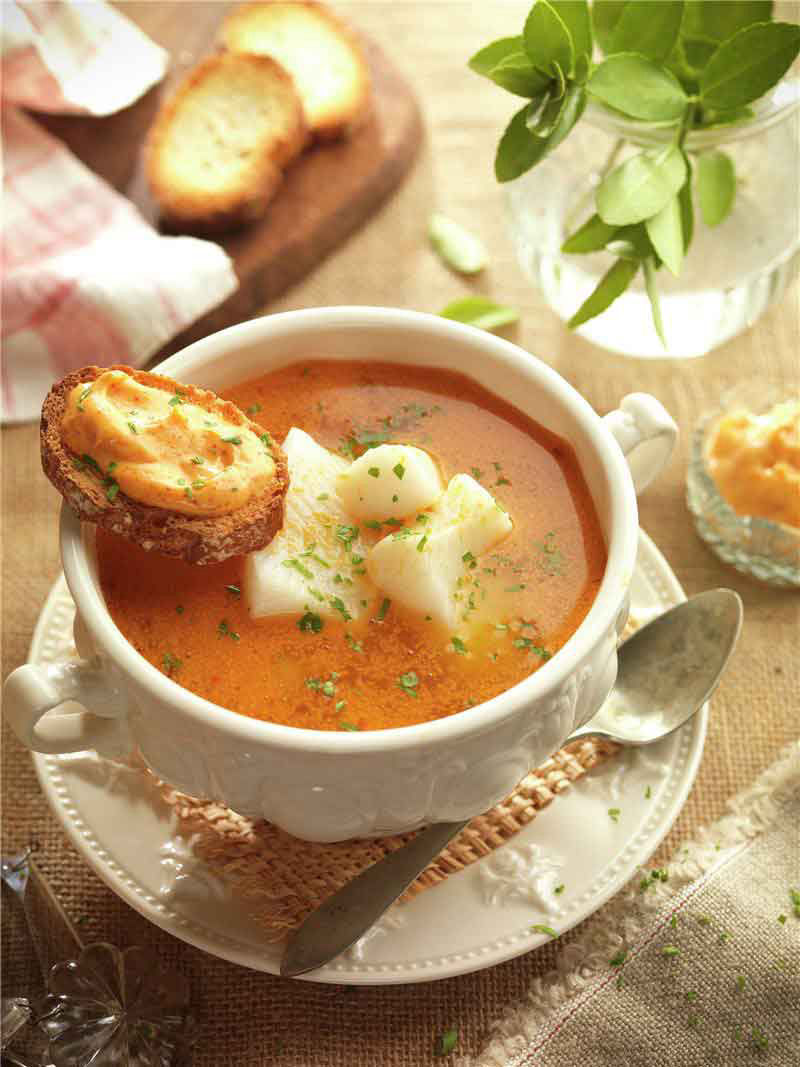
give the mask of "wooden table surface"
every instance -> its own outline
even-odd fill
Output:
[[[444,1],[360,2],[337,3],[338,8],[385,47],[419,95],[428,139],[410,179],[370,223],[267,311],[331,304],[357,303],[396,306],[436,312],[450,300],[474,290],[521,308],[521,323],[507,334],[564,375],[600,413],[611,409],[625,392],[640,390],[655,394],[678,421],[683,438],[668,469],[640,500],[641,525],[655,540],[689,594],[723,584],[737,590],[745,603],[745,621],[739,648],[714,701],[706,749],[696,785],[660,856],[697,827],[720,815],[727,797],[749,782],[800,729],[798,650],[800,593],[761,586],[722,565],[697,537],[684,502],[686,467],[691,428],[726,386],[752,375],[797,384],[800,311],[796,286],[751,329],[704,358],[692,361],[635,360],[604,352],[568,332],[521,273],[508,236],[504,197],[491,174],[494,145],[516,102],[464,69],[465,59],[488,39],[517,32],[528,5],[515,2],[484,4]],[[23,662],[42,601],[59,572],[56,520],[60,499],[40,471],[37,426],[27,425],[2,431],[3,509],[3,674]],[[490,249],[490,267],[470,283],[448,272],[432,254],[424,236],[430,211],[441,210],[478,232]],[[479,1049],[482,1023],[503,1005],[478,1000],[479,985],[463,979],[462,994],[474,989],[476,1024],[464,1030],[465,1051]],[[28,824],[19,807],[4,804],[6,838],[17,844]],[[518,992],[537,971],[535,962],[504,964]],[[413,1037],[406,1035],[399,1063],[424,1063],[428,1058],[415,1058]],[[6,738],[7,768],[27,759],[13,739]],[[349,1063],[344,1052],[338,1060],[334,1035],[319,1062]],[[418,994],[433,1004],[444,984],[437,983]],[[242,1062],[261,1063],[254,1052],[241,1040]],[[42,801],[31,784],[30,804],[43,819]],[[223,1063],[209,1052],[196,1063]],[[385,1063],[396,1061],[387,1046]]]

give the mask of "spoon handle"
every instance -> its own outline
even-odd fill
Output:
[[[425,868],[468,823],[468,819],[460,822],[433,824],[424,829],[408,844],[399,848],[368,868],[321,904],[290,937],[281,963],[280,974],[291,978],[317,969],[350,947],[366,930],[372,926]]]

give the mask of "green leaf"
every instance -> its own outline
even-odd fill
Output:
[[[704,223],[710,227],[718,226],[728,215],[732,207],[736,189],[736,182],[734,165],[730,157],[722,151],[718,150],[700,155],[697,161],[697,188],[700,210]]]
[[[499,305],[482,296],[471,296],[450,303],[440,312],[440,316],[487,330],[492,330],[517,321],[519,317],[517,310],[508,306]]]
[[[664,330],[654,264],[651,258],[647,258],[643,264],[646,291],[651,305],[651,311],[654,327],[665,349],[668,348]]]
[[[633,2],[627,4],[616,24],[611,41],[611,53],[635,52],[657,61],[664,60],[671,52],[678,38],[684,11],[684,0],[659,0],[658,4]]]
[[[602,278],[595,289],[568,322],[568,326],[573,329],[577,327],[606,310],[629,286],[639,268],[639,262],[623,259],[619,259]]]
[[[684,252],[688,254],[694,231],[694,213],[692,197],[692,171],[691,164],[687,156],[684,156],[687,167],[687,177],[678,194],[681,214],[681,222],[683,238]]]
[[[756,100],[778,82],[800,52],[800,26],[787,23],[763,23],[746,27],[721,44],[702,73],[700,81],[702,103],[721,109],[737,108]]]
[[[547,75],[535,69],[524,51],[523,40],[521,36],[503,38],[496,40],[474,54],[468,62],[468,66],[475,72],[491,80],[509,92],[530,98],[539,94],[547,87],[549,80]]]
[[[586,92],[582,86],[572,85],[560,101],[545,100],[543,108],[538,108],[533,104],[524,106],[511,120],[499,143],[495,160],[495,174],[498,181],[503,182],[515,179],[532,167],[563,141],[580,117],[586,105]],[[535,118],[537,127],[541,121],[542,128],[551,131],[545,135],[540,135],[530,129],[527,123]]]
[[[769,22],[772,16],[772,0],[687,0],[682,32],[685,38],[707,39],[714,42],[724,41],[742,29],[754,23]]]
[[[684,255],[684,242],[679,197],[675,194],[657,214],[646,220],[645,225],[650,240],[659,257],[672,273],[677,276],[680,272]]]
[[[615,28],[626,5],[626,0],[594,0],[591,11],[592,23],[595,37],[603,51],[608,54],[611,50],[611,45]]]
[[[471,57],[468,62],[469,68],[479,74],[488,77],[493,69],[507,57],[524,50],[523,40],[521,36],[515,36],[498,39],[482,48]]]
[[[618,227],[607,224],[596,213],[562,244],[561,252],[571,254],[582,254],[594,252],[604,248],[608,242],[618,232]]]
[[[596,203],[598,214],[608,224],[625,225],[635,223],[651,217],[662,209],[670,198],[678,192],[686,177],[686,164],[681,150],[674,145],[649,149],[630,158],[608,174],[596,191]]]
[[[686,95],[677,79],[670,73],[644,57],[630,52],[611,56],[599,65],[592,73],[587,84],[588,92],[608,105],[632,117],[649,121],[677,121],[683,114],[688,102]]]
[[[538,68],[548,72],[552,71],[552,63],[556,61],[567,76],[572,73],[575,56],[571,35],[564,21],[548,0],[536,0],[526,20],[523,35],[525,49],[533,64]]]
[[[754,109],[749,106],[722,110],[711,108],[703,108],[699,118],[695,123],[696,127],[705,129],[744,122],[754,117],[755,113]]]
[[[549,76],[533,67],[527,54],[521,51],[509,54],[496,65],[487,76],[493,81],[512,94],[531,99],[541,94],[547,87],[550,81]]]
[[[487,260],[486,248],[480,240],[457,223],[440,213],[433,213],[430,218],[428,230],[429,238],[434,248],[445,263],[455,270],[465,274],[476,274],[485,267]]]
[[[592,32],[589,8],[587,0],[550,0],[550,5],[560,17],[567,28],[571,38],[575,57],[584,56],[591,57],[592,51]]]
[[[527,126],[527,120],[532,111],[531,105],[525,105],[514,115],[502,136],[497,148],[495,160],[495,174],[498,181],[503,182],[515,179],[535,165],[546,152],[541,140],[533,135]]]

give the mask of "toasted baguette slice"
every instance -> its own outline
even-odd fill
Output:
[[[145,549],[200,565],[220,562],[231,556],[250,553],[267,546],[283,525],[284,500],[289,480],[286,457],[276,443],[270,447],[276,470],[267,490],[237,510],[217,517],[190,516],[132,500],[120,491],[109,501],[104,482],[63,444],[61,425],[69,395],[76,385],[93,381],[107,370],[123,371],[141,385],[162,389],[174,395],[178,388],[190,403],[196,404],[238,426],[246,427],[261,435],[265,429],[245,416],[238,407],[213,393],[155,374],[116,365],[109,368],[88,366],[70,374],[53,386],[43,404],[40,431],[41,453],[44,472],[76,515],[83,521],[94,523],[138,544]]]
[[[301,103],[291,78],[281,65],[266,56],[223,53],[210,57],[195,67],[158,114],[148,136],[146,165],[149,184],[167,222],[210,232],[251,221],[264,214],[282,179],[282,170],[303,148],[309,135]]]
[[[269,0],[265,2],[248,3],[236,9],[222,24],[221,41],[231,52],[248,52],[272,56],[291,74],[301,98],[307,122],[313,134],[320,139],[333,139],[350,132],[365,118],[369,111],[370,85],[367,65],[360,45],[352,30],[326,7],[311,0]]]

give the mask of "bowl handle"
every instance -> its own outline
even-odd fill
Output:
[[[634,393],[623,397],[619,408],[605,415],[603,420],[620,447],[630,469],[635,490],[637,494],[646,488],[663,470],[670,458],[678,437],[678,427],[661,403],[653,396],[643,393]]]
[[[127,703],[122,694],[112,688],[98,661],[81,660],[45,665],[24,664],[7,677],[3,686],[3,716],[24,746],[38,753],[57,754],[96,749],[105,756],[123,756],[130,752],[132,745],[126,719]],[[93,713],[76,706],[58,711],[60,706],[74,701],[95,709]]]

